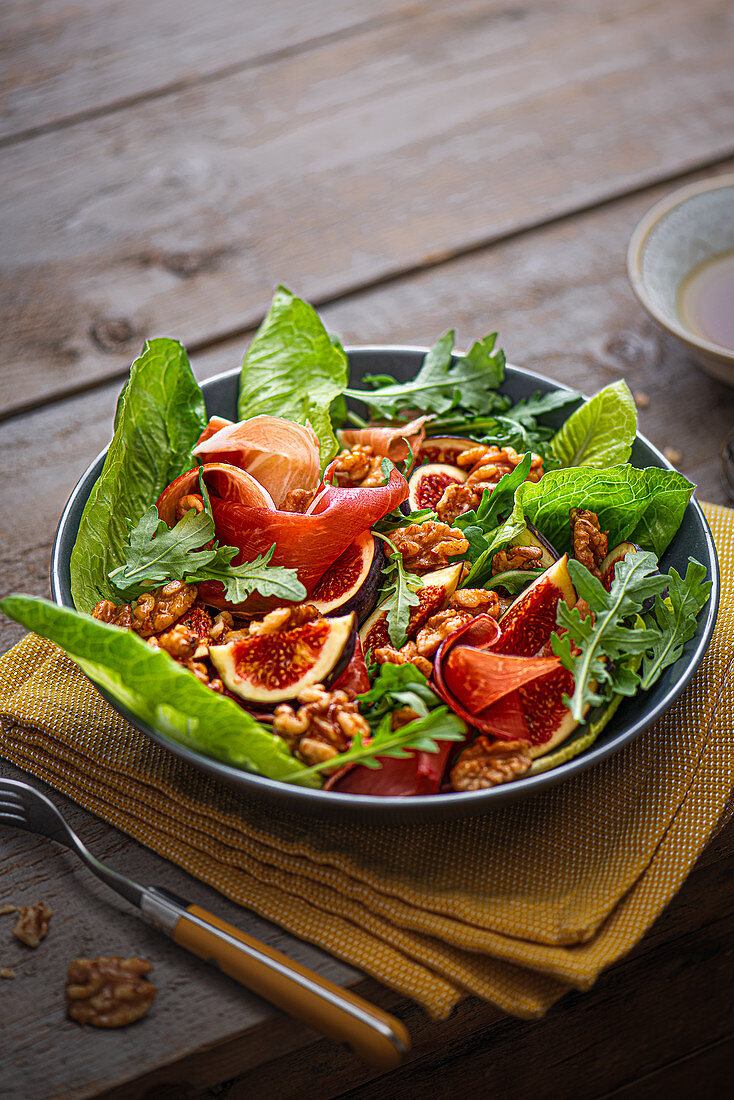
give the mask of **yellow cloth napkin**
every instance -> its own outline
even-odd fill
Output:
[[[241,904],[327,950],[422,1004],[432,1016],[442,1018],[467,993],[475,994],[518,1016],[538,1017],[570,987],[588,989],[601,971],[633,947],[679,888],[723,813],[731,790],[734,701],[734,510],[706,505],[722,568],[722,597],[715,637],[691,686],[657,725],[613,758],[531,800],[471,820],[420,826],[364,826],[327,823],[286,815],[248,800],[195,770],[127,725],[102,699],[74,664],[54,645],[29,634],[0,660],[0,754]]]

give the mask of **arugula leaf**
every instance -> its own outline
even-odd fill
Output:
[[[659,630],[658,637],[644,657],[641,686],[648,690],[665,669],[676,662],[681,655],[685,644],[695,634],[697,616],[710,597],[712,582],[705,581],[706,567],[690,557],[684,578],[673,568],[669,571],[667,596],[657,595],[654,607],[654,615],[648,614],[645,618],[646,627]]]
[[[526,482],[516,490],[513,519],[524,517],[531,521],[560,552],[571,549],[569,514],[570,508],[581,506],[597,513],[602,530],[608,531],[610,547],[629,539],[660,556],[678,529],[694,487],[682,474],[653,467],[640,469],[624,464],[604,470],[582,467],[550,471],[537,483]]]
[[[214,524],[206,512],[197,513],[191,508],[171,530],[159,517],[156,506],[151,504],[136,527],[132,528],[128,543],[124,550],[124,564],[109,573],[109,578],[116,588],[124,591],[142,586],[150,587],[168,580],[190,577],[214,558],[215,552],[211,550],[198,550],[214,537]]]
[[[135,634],[39,598],[13,594],[1,602],[0,607],[8,616],[64,648],[98,687],[113,697],[123,710],[164,736],[215,759],[271,778],[318,786],[319,782],[293,757],[283,741],[231,700],[208,689],[190,672],[162,651],[153,649]]]
[[[454,331],[450,330],[442,336],[426,355],[420,370],[413,380],[403,383],[393,382],[370,390],[345,389],[345,396],[365,402],[374,412],[385,417],[396,417],[402,409],[420,409],[428,412],[443,413],[458,406],[470,411],[484,414],[504,376],[505,356],[501,349],[495,349],[496,332],[474,343],[465,355],[453,359]],[[373,386],[376,380],[374,375],[371,380]]]
[[[325,770],[331,771],[348,764],[359,764],[377,770],[382,766],[378,757],[405,758],[410,751],[439,752],[437,741],[461,741],[466,737],[467,725],[445,706],[431,689],[425,676],[412,665],[397,666],[386,664],[380,667],[371,689],[357,697],[360,711],[370,724],[371,736],[367,739],[358,734],[348,750],[306,769],[305,776],[316,775]],[[394,731],[391,724],[392,711],[401,706],[411,706],[419,717]]]
[[[399,528],[412,524],[417,524],[436,519],[436,514],[431,508],[424,508],[410,511],[406,516],[398,507],[386,515],[373,526],[373,532],[377,534],[390,534]]]
[[[561,600],[558,609],[558,623],[567,633],[552,636],[552,650],[574,677],[574,692],[568,702],[575,720],[583,722],[587,706],[596,706],[613,693],[633,696],[639,684],[639,674],[623,661],[630,655],[643,653],[656,642],[657,631],[627,627],[624,621],[639,614],[644,600],[663,591],[667,580],[657,572],[657,559],[653,553],[639,552],[628,556],[617,563],[610,592],[580,563],[572,559],[568,563],[569,572],[579,597],[586,601],[594,614],[583,619],[577,607],[571,609]],[[617,659],[621,659],[618,668],[612,663]]]
[[[223,584],[225,597],[233,603],[242,603],[255,589],[263,598],[274,597],[279,599],[300,601],[306,598],[306,589],[298,578],[295,568],[269,565],[276,547],[274,543],[267,552],[237,566],[230,565],[231,559],[238,552],[236,547],[220,547],[215,558],[209,563],[199,569],[192,579],[199,581],[218,581]]]
[[[637,432],[637,413],[633,397],[623,378],[600,391],[570,415],[551,441],[551,450],[563,467],[584,466],[603,468],[626,462],[630,454]]]
[[[289,600],[300,600],[306,597],[306,589],[298,579],[295,569],[269,565],[275,549],[274,544],[265,555],[259,555],[253,561],[234,566],[230,563],[239,551],[235,546],[220,546],[215,541],[209,548],[201,549],[215,537],[215,527],[207,491],[200,476],[204,496],[205,510],[199,513],[191,508],[172,529],[159,519],[155,504],[146,510],[139,524],[131,531],[128,544],[124,550],[124,563],[108,575],[116,589],[132,598],[162,582],[172,579],[194,582],[218,581],[223,584],[226,598],[234,603],[241,603],[256,589],[262,597],[273,596]]]
[[[423,586],[422,578],[405,570],[402,555],[393,542],[386,535],[377,535],[392,548],[388,563],[382,571],[385,579],[377,601],[377,609],[387,612],[388,634],[391,642],[397,649],[405,643],[410,615],[410,609],[419,603],[418,590]]]
[[[287,418],[302,424],[310,423],[319,440],[322,471],[339,449],[330,418],[330,408],[345,389],[348,379],[347,356],[337,339],[330,337],[313,307],[280,285],[274,295],[269,312],[258,329],[245,355],[241,370],[238,415],[242,419],[264,414]],[[337,416],[343,414],[344,406],[336,401]]]
[[[101,598],[115,598],[108,578],[108,571],[121,560],[128,535],[127,518],[135,522],[168,484],[193,465],[190,453],[206,423],[204,398],[191,370],[185,350],[179,342],[168,338],[156,338],[147,342],[140,357],[132,364],[130,376],[119,397],[115,417],[115,428],[102,471],[89,496],[81,520],[70,563],[72,593],[75,605],[81,610],[90,610]]]

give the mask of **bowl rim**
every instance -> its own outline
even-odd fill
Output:
[[[692,496],[687,506],[692,508],[701,528],[708,552],[712,588],[700,637],[683,675],[651,711],[644,714],[609,742],[597,743],[556,768],[491,788],[466,792],[452,792],[406,797],[349,794],[286,783],[235,767],[196,751],[150,728],[95,685],[111,705],[138,729],[173,754],[244,794],[249,793],[312,817],[384,821],[423,821],[475,816],[515,801],[520,801],[574,777],[615,754],[651,726],[675,701],[687,686],[705,655],[716,623],[720,596],[720,570],[712,533],[698,501]],[[67,522],[88,477],[108,449],[109,443],[89,464],[77,481],[60,516],[53,542],[50,564],[51,598],[64,607],[60,569],[63,555],[61,545]],[[423,345],[371,344],[343,346],[347,356],[357,353],[416,353],[424,355],[431,349]],[[507,362],[505,367],[526,380],[548,384],[557,389],[571,391],[572,387],[534,371]],[[672,464],[649,440],[638,432],[636,438],[649,448],[664,469],[674,470]],[[200,383],[206,397],[206,386],[239,373],[239,366],[206,378]],[[463,357],[464,352],[454,351],[455,357]]]
[[[734,188],[734,173],[727,173],[689,184],[665,196],[649,209],[636,226],[629,241],[626,257],[627,274],[636,296],[648,313],[665,329],[695,349],[714,355],[734,366],[734,350],[700,336],[678,320],[662,312],[651,300],[642,271],[642,260],[648,239],[654,228],[672,211],[692,199],[707,192]]]

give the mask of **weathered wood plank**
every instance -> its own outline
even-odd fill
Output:
[[[347,298],[323,311],[327,324],[349,343],[429,343],[454,323],[459,347],[497,326],[509,358],[589,393],[623,374],[634,390],[649,394],[650,406],[639,411],[641,430],[661,447],[672,446],[682,452],[681,470],[698,483],[701,499],[725,501],[719,478],[718,446],[734,421],[734,391],[699,372],[680,347],[651,322],[632,295],[624,270],[624,241],[641,214],[660,193],[656,189],[464,258],[440,265],[422,275]],[[0,424],[4,476],[0,483],[0,514],[13,517],[13,537],[0,545],[0,591],[21,590],[47,594],[48,550],[62,506],[81,471],[108,441],[118,386],[114,384]],[[196,373],[201,379],[239,364],[245,339],[236,339],[193,357]],[[0,620],[0,649],[21,636],[22,629]]]
[[[315,301],[324,301],[594,203],[724,156],[731,149],[732,8],[720,0],[671,0],[664,12],[643,0],[620,0],[611,13],[603,1],[531,5],[499,14],[475,0],[424,14],[407,38],[401,25],[388,26],[116,113],[6,149],[2,210],[5,238],[1,317],[5,335],[2,405],[7,411],[120,373],[145,334],[176,331],[194,350],[249,327],[259,318],[275,283],[282,279]]]
[[[12,1100],[91,1096],[193,1052],[203,1052],[226,1037],[247,1034],[240,1046],[236,1072],[317,1038],[314,1032],[289,1020],[251,993],[180,948],[140,918],[136,910],[103,885],[73,855],[52,842],[28,834],[3,830],[0,852],[0,900],[22,905],[45,899],[54,912],[48,937],[33,951],[11,936],[12,917],[0,917],[0,966],[15,970],[15,980],[0,980],[0,1010],[3,1022],[0,1061],[3,1097]],[[354,984],[360,973],[241,908],[52,791],[52,797],[94,853],[117,870],[147,884],[161,885],[204,907],[337,982]],[[72,958],[102,954],[141,955],[155,964],[151,979],[160,992],[144,1026],[109,1032],[81,1028],[65,1018],[64,982]],[[207,1085],[221,1080],[215,1060],[209,1059]],[[25,779],[21,771],[0,761],[0,774]]]
[[[265,55],[287,56],[329,38],[358,33],[388,21],[414,18],[421,10],[408,0],[372,0],[368,10],[360,0],[265,0],[223,0],[193,8],[180,0],[87,0],[71,5],[62,0],[42,0],[29,4],[24,0],[9,0],[0,10],[0,141],[27,137],[29,133],[109,112],[146,97],[164,95],[201,80],[215,80],[246,67]]]

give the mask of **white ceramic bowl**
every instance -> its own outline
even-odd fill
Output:
[[[698,364],[709,374],[734,387],[734,351],[704,338],[684,324],[678,313],[677,302],[679,288],[686,275],[697,265],[714,256],[734,250],[734,174],[727,174],[689,185],[664,198],[646,214],[633,233],[627,253],[627,269],[632,286],[642,305],[653,318],[684,344]]]

